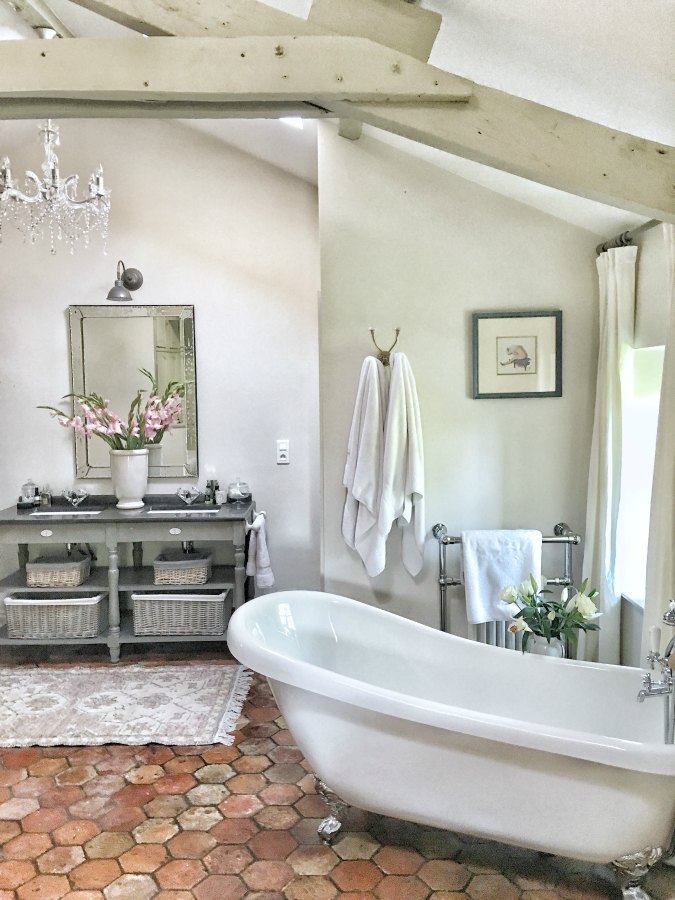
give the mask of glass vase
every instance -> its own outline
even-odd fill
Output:
[[[560,658],[566,658],[565,645],[563,639],[552,637],[549,642],[545,637],[531,633],[526,648],[526,652],[534,654]]]

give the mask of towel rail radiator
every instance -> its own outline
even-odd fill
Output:
[[[440,628],[443,631],[447,631],[447,586],[458,586],[462,584],[461,578],[449,576],[447,572],[447,545],[462,543],[461,537],[449,535],[445,524],[437,523],[431,530],[439,545]],[[542,537],[542,542],[560,544],[564,546],[563,573],[560,577],[546,579],[548,584],[564,587],[572,584],[572,547],[581,543],[581,536],[571,531],[567,524],[559,523],[553,528],[554,534]],[[497,646],[518,649],[522,639],[522,635],[512,635],[506,628],[506,622],[488,622],[475,626],[476,640]]]

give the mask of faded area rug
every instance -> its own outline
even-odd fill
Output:
[[[132,665],[124,666],[0,668],[0,747],[77,745],[84,746],[110,743],[140,745],[151,743],[174,745],[231,744],[235,727],[250,686],[251,674],[241,666],[203,663],[183,665]]]

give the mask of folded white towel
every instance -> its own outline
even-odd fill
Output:
[[[265,517],[264,513],[259,513],[255,518],[249,529],[249,537],[248,558],[246,568],[246,574],[255,577],[256,594],[260,588],[272,588],[276,582],[272,571],[267,544]]]
[[[347,490],[342,519],[342,535],[347,545],[359,554],[369,576],[378,575],[384,569],[386,536],[381,535],[376,525],[381,493],[382,459],[384,440],[384,420],[388,389],[383,364],[370,355],[363,360],[349,437],[343,484]]]
[[[402,531],[402,559],[404,567],[414,577],[422,569],[425,534],[424,505],[424,461],[421,419],[415,381],[408,359],[403,353],[392,353],[391,358],[391,379],[385,431],[382,476],[382,493],[378,519],[378,527],[381,534],[386,537],[396,520]]]
[[[518,585],[532,574],[541,586],[541,558],[542,534],[538,530],[486,530],[461,532],[464,582],[468,621],[472,624],[509,620],[519,607],[515,604],[506,604],[498,598],[501,590],[508,585]]]

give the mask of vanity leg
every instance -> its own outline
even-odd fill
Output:
[[[119,559],[118,546],[116,542],[110,542],[107,547],[109,557],[108,576],[109,594],[108,598],[109,606],[109,620],[108,645],[112,663],[120,660],[120,622],[119,599]]]
[[[132,547],[133,567],[138,569],[143,567],[143,546],[142,542],[133,542]]]
[[[234,550],[234,570],[235,582],[234,589],[233,608],[236,609],[244,603],[245,597],[245,582],[246,578],[245,567],[245,536],[246,534],[243,522],[241,525],[237,525],[234,530],[233,542]]]
[[[27,563],[29,559],[29,545],[21,542],[18,546],[18,559],[20,568],[25,570]]]

